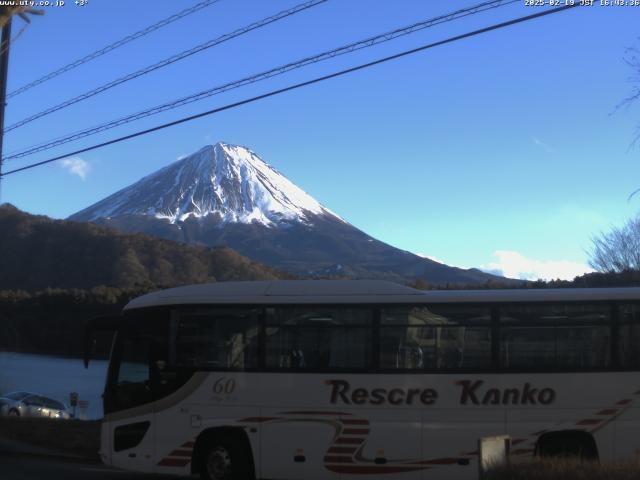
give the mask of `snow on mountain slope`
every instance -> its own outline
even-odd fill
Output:
[[[248,149],[219,142],[163,168],[70,217],[74,221],[90,221],[126,232],[143,233],[179,242],[215,247],[225,245],[252,259],[297,275],[332,276],[385,279],[402,283],[407,280],[423,279],[436,285],[450,283],[480,283],[500,278],[473,269],[463,270],[422,258],[373,238],[331,212]]]
[[[171,223],[183,221],[190,217],[202,218],[211,216],[222,223],[257,223],[266,226],[274,226],[284,222],[310,223],[314,215],[329,216],[342,221],[340,217],[326,208],[247,148],[222,143],[203,148],[194,154],[167,166],[70,217],[74,220],[90,221],[126,215],[143,215],[167,220]]]

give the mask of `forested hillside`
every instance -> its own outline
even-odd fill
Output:
[[[100,286],[108,286],[127,289],[161,287],[195,283],[231,280],[250,280],[283,278],[288,275],[248,259],[228,248],[210,248],[187,245],[142,234],[125,234],[94,224],[55,220],[42,216],[36,216],[25,213],[8,204],[0,205],[0,290],[23,290],[34,291],[49,288],[79,288],[84,289]]]

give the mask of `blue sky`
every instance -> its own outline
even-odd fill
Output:
[[[640,105],[617,111],[614,107],[631,92],[633,72],[624,61],[626,48],[640,45],[640,7],[595,7],[572,10],[447,45],[366,70],[32,170],[4,177],[1,199],[30,212],[62,219],[186,154],[218,140],[248,146],[318,200],[357,227],[390,244],[452,265],[483,268],[525,278],[568,278],[585,271],[591,236],[636,214],[640,195],[627,202],[628,195],[640,186],[639,148],[629,148],[640,118]],[[480,2],[460,1],[395,1],[331,0],[312,9],[253,32],[8,133],[5,140],[6,153],[316,53]],[[286,0],[221,0],[220,2],[8,101],[7,125],[61,101],[195,45],[297,4]],[[11,53],[8,91],[197,2],[168,0],[89,0],[88,5],[46,9],[15,41]],[[330,72],[535,11],[540,7],[525,7],[523,2],[431,28],[382,45],[318,64],[20,160],[8,161],[6,170]],[[25,25],[17,18],[14,33]]]

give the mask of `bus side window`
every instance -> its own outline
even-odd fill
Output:
[[[422,345],[415,340],[416,327],[399,327],[385,328],[381,329],[380,350],[380,367],[386,369],[421,369],[425,367],[425,350],[429,350],[427,345]],[[426,330],[420,327],[423,333]]]
[[[508,369],[601,369],[609,366],[611,361],[610,340],[611,336],[610,315],[610,306],[606,304],[538,304],[509,305],[500,309],[501,333],[501,367]]]
[[[256,368],[258,363],[257,359],[258,341],[257,343],[259,309],[207,308],[191,308],[178,312],[171,321],[171,331],[175,334],[174,350],[170,355],[176,367],[186,367],[207,369],[240,370]]]
[[[369,346],[371,342],[369,328],[361,328],[351,327],[349,328],[334,328],[330,330],[329,347],[329,360],[328,364],[330,368],[342,368],[355,367],[362,368],[367,367],[369,362],[370,350]]]
[[[266,368],[301,370],[302,369],[329,370],[354,368],[359,369],[368,368],[371,364],[372,310],[368,308],[350,307],[281,307],[268,309],[265,346],[266,350]]]
[[[507,368],[553,368],[556,364],[556,336],[555,327],[551,326],[524,326],[522,327],[503,327],[501,330],[501,339],[502,367]]]
[[[619,306],[618,312],[619,332],[619,361],[621,367],[626,368],[640,369],[640,304],[624,304]]]
[[[483,306],[475,307],[444,305],[390,307],[381,310],[380,343],[380,367],[384,369],[439,370],[453,371],[458,370],[477,370],[491,367],[491,317],[489,308]]]

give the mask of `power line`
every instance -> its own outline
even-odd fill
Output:
[[[157,30],[173,22],[199,11],[220,1],[221,0],[204,0],[189,8],[183,10],[162,20],[139,31],[129,35],[88,55],[66,65],[13,91],[7,95],[7,98],[11,98],[20,94],[34,87],[54,78],[79,66],[101,56],[122,46]]]
[[[543,11],[486,27],[415,48],[353,67],[282,88],[220,107],[193,115],[114,139],[38,162],[6,172],[1,177],[37,167],[65,158],[97,149],[106,146],[118,143],[170,127],[241,106],[274,96],[361,70],[433,48],[450,43],[531,20],[563,11],[580,6],[579,2]]]
[[[491,0],[463,9],[406,26],[331,50],[283,65],[271,69],[248,77],[218,86],[132,114],[40,144],[32,146],[7,156],[5,160],[21,158],[77,140],[153,115],[208,98],[212,96],[250,84],[265,80],[311,64],[316,63],[392,40],[433,26],[517,2],[521,0]]]
[[[195,54],[218,45],[235,38],[318,5],[324,3],[329,0],[310,0],[241,28],[234,31],[211,40],[185,51],[179,53],[163,60],[131,73],[72,98],[28,117],[9,126],[5,129],[5,133],[20,127],[33,121],[102,93],[112,88],[184,59]]]

